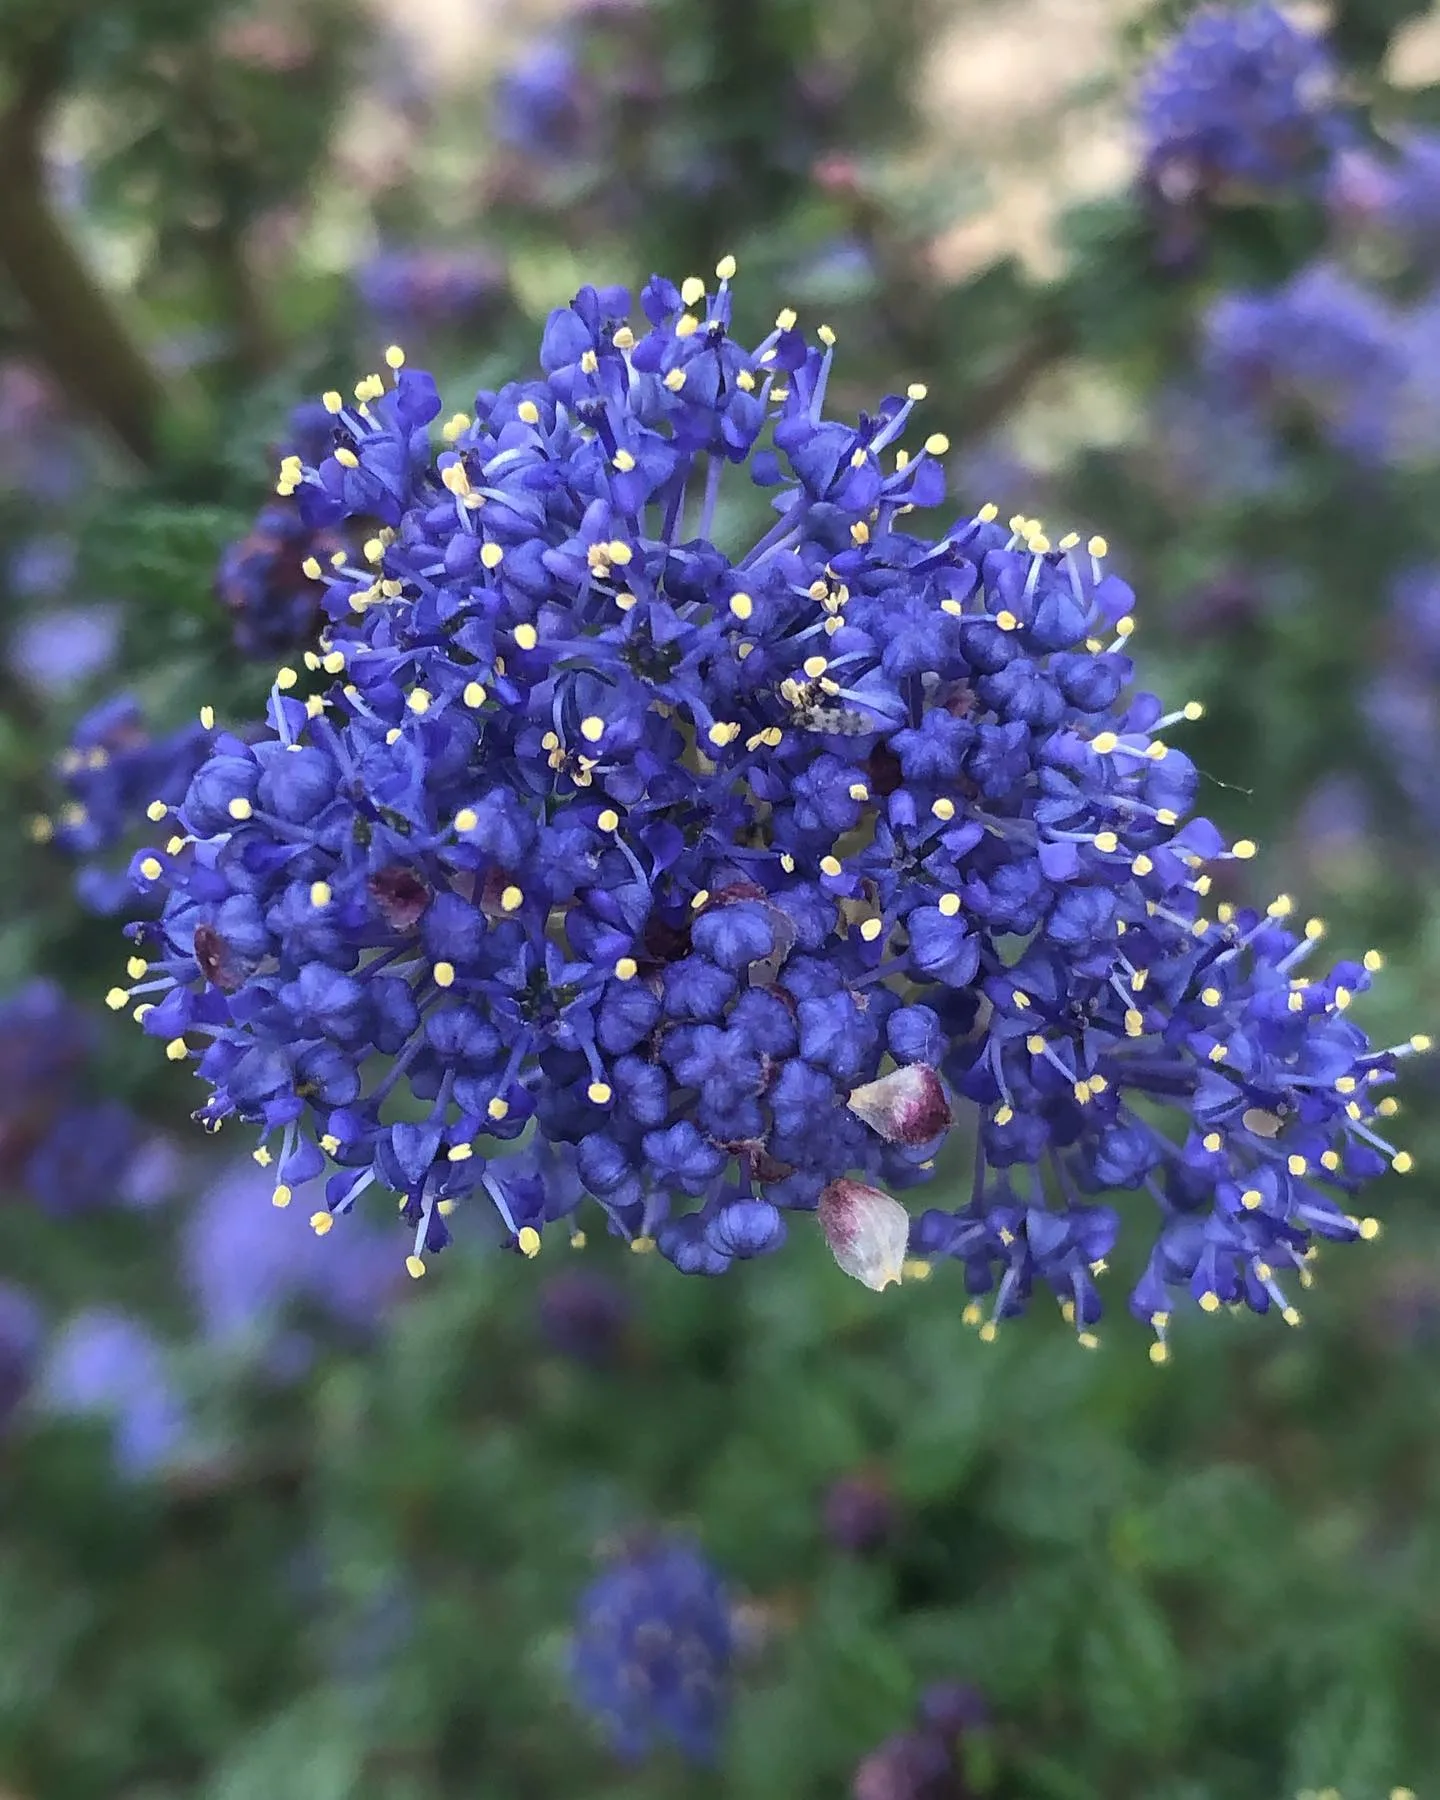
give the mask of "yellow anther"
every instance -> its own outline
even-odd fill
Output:
[[[611,341],[615,347],[623,352],[627,352],[634,348],[636,340],[632,328],[628,325],[621,325],[614,333]]]
[[[1011,1000],[1014,1006],[1021,1011],[1027,1010],[1031,1004],[1029,995],[1019,988],[1012,990]]]
[[[469,428],[471,421],[469,415],[463,412],[456,412],[442,427],[442,436],[447,443],[453,443]]]
[[[936,432],[925,438],[923,449],[928,453],[935,456],[943,456],[947,454],[950,448],[950,441],[945,434]]]
[[[683,388],[686,378],[686,371],[679,366],[670,370],[663,378],[663,385],[672,392],[676,392]]]
[[[960,896],[953,891],[942,893],[939,897],[936,904],[939,911],[946,917],[954,917],[960,913],[962,904]]]
[[[1372,973],[1379,972],[1384,966],[1384,957],[1378,950],[1370,949],[1365,952],[1362,961],[1366,970]]]
[[[997,1110],[994,1116],[994,1123],[1001,1127],[1008,1125],[1014,1117],[1013,1109],[1007,1104],[1002,1104]]]
[[[1126,1011],[1124,1018],[1124,1026],[1126,1035],[1133,1038],[1142,1036],[1144,1031],[1144,1023],[1143,1014],[1137,1009],[1131,1008]]]
[[[407,698],[407,704],[410,710],[418,715],[423,715],[428,712],[433,698],[428,691],[422,688],[416,688],[410,692]]]
[[[613,1097],[613,1091],[609,1084],[600,1079],[589,1083],[586,1091],[588,1099],[595,1105],[607,1105]]]
[[[932,802],[931,811],[933,816],[943,822],[947,822],[955,817],[955,807],[953,801],[943,796]]]
[[[1429,1035],[1421,1033],[1415,1033],[1409,1039],[1409,1047],[1417,1053],[1427,1053],[1432,1047],[1433,1041]]]
[[[1091,741],[1091,747],[1098,754],[1104,755],[1112,753],[1116,749],[1119,740],[1115,732],[1107,730],[1096,735]]]
[[[827,347],[832,347],[836,341],[836,335],[834,331],[828,324],[822,323],[817,328],[816,334],[821,343]]]
[[[441,988],[448,988],[454,984],[456,972],[452,963],[443,960],[435,963],[432,969],[432,976],[437,986]]]
[[[703,907],[708,901],[710,897],[708,889],[701,888],[693,895],[690,902],[691,908],[697,910]],[[793,872],[793,857],[790,868],[787,873]]]
[[[105,997],[105,1002],[108,1008],[113,1011],[123,1010],[131,998],[128,990],[116,986],[109,989]]]
[[[579,363],[582,374],[593,375],[598,371],[598,357],[593,348],[587,348],[582,354]]]
[[[1409,1173],[1414,1167],[1414,1159],[1410,1152],[1401,1150],[1391,1159],[1391,1166],[1394,1171],[1401,1174]]]
[[[541,416],[539,408],[533,400],[526,399],[520,402],[517,408],[517,416],[522,422],[533,425],[539,422]]]
[[[717,748],[724,748],[739,736],[741,728],[738,723],[721,721],[717,721],[710,726],[707,733],[707,740]]]
[[[1106,538],[1095,534],[1088,540],[1087,547],[1088,553],[1093,557],[1102,558],[1108,554],[1109,547]]]
[[[638,971],[638,964],[634,958],[629,956],[623,956],[617,960],[614,969],[615,978],[622,981],[628,981],[634,978]]]
[[[691,275],[683,280],[680,289],[681,300],[686,307],[693,306],[705,297],[706,291],[705,281],[697,275]]]
[[[1018,629],[1020,623],[1018,617],[1008,609],[1002,609],[995,617],[995,622],[998,628],[1006,632],[1012,632]]]
[[[329,884],[322,880],[316,880],[310,885],[309,896],[311,905],[317,909],[326,907],[330,904],[333,897],[332,890]]]
[[[478,815],[473,808],[465,807],[457,812],[454,819],[454,828],[460,832],[467,832],[474,829],[478,822]]]
[[[699,328],[699,319],[693,314],[688,312],[681,315],[676,321],[674,329],[676,337],[682,340],[694,335]]]
[[[1164,760],[1169,753],[1169,747],[1161,740],[1154,740],[1146,748],[1145,754],[1152,761]]]
[[[867,802],[870,796],[868,786],[862,782],[851,783],[847,791],[850,799],[858,803]]]
[[[517,1235],[517,1247],[528,1258],[533,1258],[539,1253],[541,1246],[541,1238],[539,1233],[533,1226],[526,1226],[521,1228]]]
[[[850,535],[853,543],[859,547],[870,541],[870,532],[868,524],[864,521],[855,521],[850,527]]]
[[[492,570],[499,566],[505,556],[502,546],[492,541],[487,541],[481,547],[479,554],[479,559],[483,567],[488,570]]]
[[[157,799],[149,804],[146,810],[146,816],[152,822],[159,822],[165,818],[169,809],[165,802]]]
[[[1166,1364],[1170,1358],[1170,1351],[1168,1345],[1163,1341],[1155,1341],[1150,1344],[1148,1351],[1149,1360],[1157,1366]]]
[[[243,822],[253,817],[253,807],[250,801],[241,795],[229,800],[227,811],[230,817],[236,821]]]
[[[820,655],[815,655],[806,659],[802,666],[804,674],[811,679],[818,679],[825,671],[828,666],[828,659]]]
[[[727,254],[717,263],[715,272],[718,278],[723,281],[727,281],[735,277],[737,266],[735,256]]]
[[[884,928],[882,919],[876,918],[870,918],[863,921],[859,928],[862,939],[866,942],[874,942],[881,934]]]
[[[334,1221],[332,1215],[327,1211],[317,1211],[310,1216],[309,1223],[312,1230],[316,1236],[324,1237],[332,1229]]]
[[[344,399],[338,390],[327,390],[322,395],[322,403],[327,411],[333,415],[337,415],[344,410]]]
[[[600,813],[596,821],[598,829],[605,832],[614,832],[618,827],[620,822],[618,813],[614,809],[608,808]]]
[[[1376,1109],[1378,1115],[1382,1117],[1394,1117],[1400,1112],[1400,1102],[1392,1096],[1382,1099]]]
[[[519,909],[523,903],[524,897],[523,892],[519,886],[511,884],[503,889],[500,900],[502,910],[506,912],[513,912]]]
[[[1221,991],[1210,985],[1203,990],[1200,997],[1203,1005],[1211,1008],[1219,1006],[1223,997]]]
[[[1254,841],[1247,838],[1243,838],[1232,844],[1231,853],[1235,858],[1242,860],[1249,860],[1255,856],[1257,847]]]
[[[1096,834],[1094,841],[1095,847],[1103,853],[1109,854],[1115,852],[1118,847],[1118,837],[1113,831],[1104,830]]]
[[[420,1279],[426,1272],[426,1266],[423,1260],[417,1255],[412,1254],[407,1256],[405,1265],[407,1272],[412,1279]]]
[[[476,681],[471,681],[466,685],[462,695],[463,702],[466,707],[472,709],[478,708],[484,703],[485,691],[482,685]]]
[[[787,307],[782,309],[775,319],[775,327],[782,331],[789,331],[795,328],[797,320],[797,315],[794,309]]]
[[[284,1209],[290,1204],[293,1197],[292,1189],[284,1183],[279,1183],[273,1190],[271,1198],[273,1206],[279,1209]]]
[[[1213,1313],[1219,1310],[1221,1303],[1217,1294],[1212,1291],[1208,1291],[1200,1295],[1198,1303],[1202,1311]]]
[[[1026,1050],[1033,1056],[1042,1055],[1046,1048],[1046,1041],[1043,1034],[1033,1033],[1026,1037]]]
[[[581,735],[590,743],[598,743],[604,735],[605,729],[605,720],[597,715],[591,715],[582,719],[580,726]]]
[[[352,470],[359,467],[359,458],[354,452],[343,446],[334,451],[335,460],[343,467]]]
[[[1353,997],[1350,990],[1342,986],[1337,986],[1334,995],[1334,1004],[1337,1011],[1345,1011],[1349,1006]]]
[[[487,1104],[487,1115],[492,1121],[497,1122],[501,1121],[507,1117],[510,1111],[509,1103],[502,1097],[496,1096],[491,1098]]]
[[[1292,1176],[1297,1178],[1302,1177],[1308,1172],[1309,1165],[1306,1158],[1296,1153],[1290,1155],[1287,1159],[1287,1169]]]
[[[473,1146],[468,1143],[460,1143],[449,1148],[447,1152],[447,1161],[457,1163],[469,1160],[473,1157]]]
[[[1371,1217],[1367,1217],[1358,1220],[1358,1229],[1361,1239],[1367,1241],[1373,1241],[1380,1236],[1382,1227],[1378,1219]]]
[[[828,854],[820,859],[819,867],[822,873],[828,877],[833,878],[839,877],[843,872],[843,866],[839,859],[832,854]]]

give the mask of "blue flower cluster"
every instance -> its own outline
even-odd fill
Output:
[[[0,1176],[0,1185],[25,1193],[42,1211],[62,1218],[115,1203],[136,1204],[142,1198],[129,1183],[144,1148],[139,1122],[126,1106],[112,1099],[96,1099],[84,1076],[97,1043],[90,1020],[49,981],[34,980],[0,1002]]]
[[[1248,6],[1208,5],[1197,11],[1143,79],[1137,109],[1147,177],[1167,200],[1178,202],[1231,189],[1273,189],[1320,171],[1351,134],[1338,102],[1336,70],[1324,42],[1296,28],[1274,5],[1260,4]]]
[[[1431,305],[1405,310],[1394,306],[1333,265],[1318,262],[1273,293],[1228,293],[1213,305],[1205,321],[1205,362],[1217,392],[1252,408],[1262,419],[1290,409],[1310,418],[1333,447],[1371,465],[1433,455],[1440,447],[1440,310]]]
[[[339,539],[332,534],[309,531],[293,504],[276,502],[262,510],[251,531],[225,548],[216,571],[216,596],[232,617],[236,648],[248,659],[272,659],[313,642],[322,622],[323,587],[318,569],[342,548]]]
[[[153,735],[136,700],[124,693],[98,705],[79,721],[56,769],[69,799],[54,818],[42,817],[34,821],[34,835],[41,841],[51,841],[81,864],[76,877],[76,894],[87,910],[104,915],[115,914],[133,900],[133,886],[123,862],[116,868],[98,859],[134,835],[151,807],[150,817],[162,816],[180,799],[208,753],[209,733],[197,722],[160,736]]]
[[[473,323],[502,303],[509,291],[508,273],[501,258],[481,250],[450,250],[438,247],[384,248],[360,267],[356,278],[359,300],[376,322],[386,329],[416,331]]]
[[[577,1701],[599,1722],[620,1754],[630,1757],[642,1755],[660,1741],[669,1741],[694,1762],[713,1761],[726,1710],[734,1636],[729,1600],[718,1574],[692,1544],[662,1539],[626,1555],[604,1572],[585,1592],[578,1605],[571,1661],[571,1678]]]
[[[1327,200],[1333,217],[1341,226],[1376,229],[1389,236],[1422,265],[1433,271],[1440,252],[1440,131],[1412,128],[1400,134],[1388,150],[1354,147],[1337,156],[1327,184]]]
[[[906,1256],[956,1258],[994,1326],[1046,1286],[1088,1342],[1118,1216],[1095,1197],[1117,1187],[1152,1197],[1160,1237],[1130,1304],[1160,1337],[1179,1298],[1296,1314],[1282,1284],[1307,1277],[1315,1240],[1373,1233],[1350,1209],[1360,1184],[1404,1157],[1383,1136],[1384,1089],[1409,1045],[1375,1051],[1346,1012],[1380,959],[1307,973],[1322,927],[1294,924],[1288,896],[1259,909],[1207,904],[1214,866],[1253,855],[1193,812],[1198,772],[1168,734],[1199,714],[1132,689],[1133,597],[1098,538],[1050,540],[1034,519],[963,515],[933,536],[915,518],[944,499],[943,436],[904,448],[919,386],[848,423],[825,416],[835,334],[804,336],[788,308],[753,347],[734,335],[729,257],[716,282],[650,280],[634,323],[624,291],[587,289],[545,325],[539,377],[482,394],[431,443],[437,388],[395,349],[348,401],[332,393],[329,454],[284,462],[279,485],[314,529],[374,520],[361,554],[327,573],[328,632],[274,683],[265,728],[217,736],[157,847],[136,854],[131,875],[164,912],[131,927],[136,1015],[208,1089],[198,1119],[256,1125],[278,1205],[308,1187],[317,1231],[378,1184],[399,1194],[418,1275],[466,1206],[526,1256],[589,1195],[614,1233],[689,1273],[717,1274],[784,1241],[787,1212],[814,1209],[841,1266],[876,1288],[898,1277]],[[888,1192],[924,1180],[951,1123],[953,1092],[975,1109],[976,1175],[967,1203],[914,1221]],[[744,471],[772,497],[773,524],[743,545],[716,542],[726,484]]]

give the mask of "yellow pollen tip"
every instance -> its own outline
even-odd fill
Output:
[[[515,912],[523,903],[524,898],[523,891],[517,886],[512,884],[506,887],[501,893],[501,908],[507,912]]]
[[[1149,1360],[1157,1366],[1166,1364],[1170,1358],[1169,1346],[1164,1341],[1155,1341],[1149,1347],[1148,1352]]]
[[[485,691],[480,683],[472,681],[466,685],[462,696],[463,702],[467,708],[476,709],[484,703]]]
[[[925,438],[923,449],[928,453],[935,456],[943,456],[947,454],[950,448],[950,441],[945,434],[936,432]]]
[[[751,596],[745,593],[736,593],[730,597],[728,604],[729,610],[734,617],[742,621],[748,621],[753,615],[754,606]]]
[[[1381,1232],[1381,1226],[1378,1219],[1371,1217],[1367,1217],[1358,1220],[1358,1232],[1362,1240],[1373,1241],[1379,1237]]]
[[[1097,834],[1094,840],[1095,847],[1103,853],[1113,853],[1118,847],[1118,837],[1113,831],[1105,830]]]
[[[487,1115],[492,1121],[499,1122],[508,1116],[510,1110],[508,1102],[502,1097],[495,1096],[487,1104]]]
[[[338,390],[326,390],[322,396],[322,403],[327,411],[333,415],[337,415],[345,409],[343,397]]]
[[[1187,703],[1183,709],[1183,716],[1187,721],[1194,722],[1203,717],[1205,709],[1201,703],[1194,701]]]
[[[334,450],[334,458],[342,467],[352,470],[359,467],[359,459],[354,452],[343,446]]]
[[[634,958],[626,956],[617,960],[614,969],[615,978],[622,981],[628,981],[634,978],[638,971],[638,964]]]
[[[526,399],[520,402],[517,408],[517,417],[523,422],[531,425],[538,423],[541,415],[538,407],[534,401]]]
[[[870,918],[862,922],[859,929],[862,939],[867,942],[873,942],[880,936],[883,929],[883,920],[876,918]]]
[[[615,810],[607,808],[600,813],[596,821],[598,829],[605,832],[614,832],[619,826],[619,815]]]
[[[517,1235],[517,1248],[528,1258],[533,1258],[539,1253],[541,1246],[541,1238],[539,1233],[533,1226],[524,1226]]]
[[[994,1124],[1002,1127],[1009,1124],[1014,1116],[1013,1109],[1008,1105],[1001,1105],[997,1110],[994,1116]]]
[[[128,959],[126,967],[128,975],[134,980],[141,980],[148,972],[149,966],[145,959],[137,956]]]
[[[961,910],[962,903],[959,894],[952,892],[945,892],[940,895],[936,903],[939,910],[944,917],[956,917]]]
[[[538,642],[538,634],[533,624],[523,623],[515,627],[514,638],[517,647],[524,651],[534,650]]]
[[[1414,1159],[1409,1151],[1400,1151],[1392,1158],[1391,1166],[1394,1171],[1401,1174],[1409,1173],[1414,1168]]]
[[[439,961],[433,965],[432,975],[436,985],[442,988],[448,988],[454,984],[456,973],[453,964],[447,961]]]
[[[502,548],[499,544],[492,541],[488,541],[482,545],[479,555],[482,566],[488,570],[493,570],[503,561],[504,553]]]
[[[1409,1047],[1417,1053],[1425,1053],[1431,1050],[1433,1041],[1429,1034],[1417,1033],[1411,1036],[1409,1040]]]
[[[271,1198],[273,1206],[279,1209],[284,1209],[290,1204],[293,1197],[292,1189],[284,1183],[280,1183],[274,1188]]]
[[[716,265],[715,274],[721,280],[730,280],[735,276],[737,269],[735,256],[727,254],[720,259]]]
[[[819,866],[822,873],[829,877],[834,878],[840,876],[843,871],[843,865],[832,853],[821,858]]]
[[[228,803],[227,810],[230,817],[241,822],[248,820],[253,816],[253,807],[250,801],[242,796],[237,796]]]
[[[458,832],[467,832],[474,829],[478,822],[478,815],[474,809],[466,807],[459,810],[455,816],[454,827]]]
[[[1241,860],[1249,860],[1255,856],[1257,847],[1253,840],[1243,838],[1232,844],[1231,855]]]
[[[405,365],[405,352],[399,345],[393,344],[386,348],[384,355],[384,361],[391,370],[398,370]]]
[[[1384,957],[1378,950],[1372,949],[1365,952],[1363,959],[1363,966],[1371,973],[1379,972],[1384,966]]]
[[[1118,736],[1112,731],[1106,731],[1098,734],[1091,740],[1091,747],[1098,754],[1104,755],[1113,752],[1118,744]]]
[[[680,290],[681,298],[685,306],[693,306],[705,297],[706,291],[705,281],[697,275],[691,275],[682,282]]]
[[[1089,555],[1098,558],[1104,558],[1108,553],[1109,547],[1106,539],[1098,534],[1088,539],[1087,548]]]
[[[1212,1291],[1208,1291],[1200,1295],[1198,1303],[1202,1311],[1213,1313],[1219,1310],[1221,1303],[1217,1294]]]
[[[331,888],[328,883],[318,879],[310,885],[309,896],[311,905],[317,908],[323,908],[329,905],[333,897]]]
[[[587,1088],[587,1098],[595,1105],[607,1105],[613,1097],[613,1091],[609,1084],[603,1081],[597,1080],[590,1083]]]
[[[943,822],[947,822],[953,818],[955,814],[954,802],[945,797],[941,797],[932,803],[931,811],[933,816]]]
[[[115,1011],[122,1010],[128,1004],[130,996],[127,990],[119,987],[111,987],[105,997],[105,1003],[110,1010]]]
[[[405,1265],[407,1272],[412,1279],[419,1279],[426,1274],[426,1266],[424,1262],[419,1256],[412,1254],[407,1256]]]
[[[332,1229],[334,1221],[332,1215],[325,1211],[317,1211],[310,1216],[309,1223],[312,1230],[316,1236],[324,1237]]]

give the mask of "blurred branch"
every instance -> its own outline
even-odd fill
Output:
[[[996,374],[977,387],[964,407],[964,436],[969,442],[983,438],[1011,412],[1038,378],[1067,354],[1071,346],[1071,333],[1061,320],[1041,321]]]
[[[43,128],[62,84],[66,63],[64,36],[56,32],[32,50],[19,74],[10,106],[0,119],[0,266],[30,313],[36,351],[70,396],[89,412],[98,416],[141,463],[153,462],[164,395],[160,382],[107,295],[85,265],[53,211],[47,197],[42,147]]]

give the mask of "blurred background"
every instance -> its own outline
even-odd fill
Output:
[[[1362,1023],[1387,1043],[1440,1015],[1440,10],[1409,0],[1195,12],[1181,0],[2,0],[0,46],[0,1786],[2,1800],[722,1800],[1272,1800],[1440,1795],[1440,1123],[1423,1061],[1401,1087],[1416,1173],[1378,1189],[1379,1240],[1327,1254],[1301,1330],[1229,1316],[1178,1323],[1165,1368],[1123,1310],[1089,1353],[1049,1314],[979,1340],[954,1269],[875,1295],[840,1277],[819,1238],[708,1284],[605,1240],[522,1264],[457,1247],[419,1284],[383,1219],[315,1238],[247,1158],[190,1125],[191,1086],[104,1003],[124,964],[125,868],[152,798],[182,793],[199,755],[198,708],[257,714],[277,664],[316,630],[310,542],[272,484],[323,388],[348,385],[396,338],[456,405],[532,365],[542,319],[579,286],[740,262],[739,306],[761,321],[786,303],[835,327],[840,413],[924,380],[957,501],[1103,534],[1137,595],[1144,684],[1208,709],[1192,738],[1205,811],[1261,843],[1255,878],[1325,918],[1337,953],[1386,952]]]

